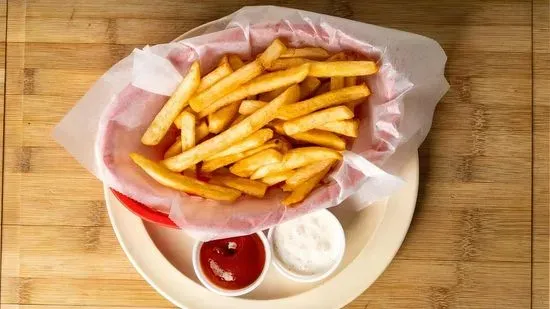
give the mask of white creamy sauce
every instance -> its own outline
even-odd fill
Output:
[[[341,228],[331,215],[323,211],[319,211],[289,221],[279,225],[274,229],[272,237],[273,241],[274,252],[278,259],[288,269],[300,275],[313,275],[325,273],[336,263],[343,247],[341,243]]]

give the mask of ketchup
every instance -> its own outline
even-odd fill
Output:
[[[213,284],[221,288],[232,290],[242,289],[252,284],[259,277],[263,270],[265,262],[265,251],[263,243],[257,234],[230,238],[211,241],[203,243],[200,249],[199,258],[201,268],[206,278]]]

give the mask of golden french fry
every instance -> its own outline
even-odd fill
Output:
[[[330,91],[330,81],[328,81],[323,83],[316,89],[316,90],[313,95],[313,97],[321,95],[326,93]]]
[[[345,87],[349,87],[357,85],[357,76],[346,76],[348,77],[344,77],[344,83]]]
[[[311,177],[311,178],[297,186],[291,193],[290,195],[285,198],[282,202],[284,205],[289,206],[303,201],[316,186],[326,175],[330,169],[330,166],[325,168],[325,169]]]
[[[206,159],[240,141],[259,130],[274,118],[280,107],[288,103],[289,99],[299,96],[299,89],[297,84],[288,88],[285,92],[265,106],[239,123],[223,132],[176,156],[164,160],[163,163],[170,170],[179,172],[194,164]]]
[[[233,71],[235,71],[239,69],[244,66],[244,63],[240,57],[236,55],[232,54],[228,56],[228,61]]]
[[[267,124],[267,126],[273,129],[277,133],[282,135],[286,135],[286,134],[283,127],[284,121],[277,119],[274,120]]]
[[[282,136],[278,136],[272,139],[272,141],[277,144],[276,150],[277,148],[281,153],[285,154],[286,153],[290,150],[292,149],[292,144]]]
[[[286,86],[284,87],[279,88],[263,93],[259,94],[259,101],[269,102],[285,91],[287,87]]]
[[[347,59],[347,56],[345,52],[339,52],[329,57],[326,61],[332,62],[330,61],[343,61]]]
[[[239,87],[239,88],[216,101],[199,113],[199,117],[203,117],[233,102],[240,101],[250,95],[254,95],[260,93],[287,86],[301,82],[307,75],[308,69],[308,65],[304,65],[299,67],[290,69],[283,71],[275,72],[263,75]]]
[[[248,150],[244,152],[237,153],[207,161],[204,162],[201,168],[202,171],[207,172],[211,172],[218,169],[231,164],[255,154],[264,150],[271,149],[277,149],[281,146],[278,142],[274,141],[269,142],[264,144],[260,146],[253,149]]]
[[[249,177],[254,171],[263,166],[274,163],[281,162],[283,157],[277,150],[273,149],[267,149],[239,161],[230,167],[230,172],[238,176],[243,177]]]
[[[239,123],[243,120],[250,115],[245,115],[239,114],[231,124],[230,127],[232,127]]]
[[[240,153],[259,147],[265,143],[273,137],[273,130],[266,128],[264,128],[252,134],[243,140],[222,151],[217,153],[211,157],[208,158],[207,161],[235,154]]]
[[[330,91],[336,90],[344,88],[344,77],[340,76],[335,76],[330,78]]]
[[[263,107],[268,104],[268,102],[256,100],[243,100],[239,108],[239,114],[244,115],[248,115],[253,113],[257,110]]]
[[[218,67],[217,67],[212,71],[203,77],[202,78],[198,88],[195,92],[199,93],[207,89],[217,82],[224,78],[233,72],[231,67],[227,60],[227,56],[224,56],[221,61]]]
[[[142,137],[141,142],[146,145],[156,145],[161,141],[176,118],[183,109],[187,106],[189,98],[194,94],[200,82],[200,68],[198,62],[194,62],[191,66],[188,72],[181,83],[177,88],[171,97],[156,116]]]
[[[279,57],[282,58],[291,58],[300,57],[314,59],[325,59],[329,57],[331,55],[325,49],[317,47],[307,47],[303,48],[287,48],[286,52],[285,52]]]
[[[192,112],[192,109],[188,106],[187,105],[182,111],[176,118],[174,121],[174,125],[179,129],[181,129],[181,118],[185,112]]]
[[[190,148],[195,146],[195,117],[192,113],[188,112],[184,112],[183,116],[181,118],[180,126],[181,130],[180,139],[182,146],[182,152]]]
[[[278,59],[282,53],[283,54],[286,50],[286,46],[278,39],[275,39],[265,50],[257,59],[258,60],[259,60],[262,65],[264,69],[270,67],[274,61]]]
[[[332,159],[339,160],[343,157],[338,151],[323,147],[308,147],[296,148],[288,151],[284,156],[282,162],[266,165],[259,168],[249,177],[254,180],[256,179],[260,179],[270,174],[286,171],[298,168],[317,161]]]
[[[203,140],[209,133],[208,126],[205,120],[203,120],[199,122],[195,129],[195,134],[196,132],[195,139],[196,143],[197,143]]]
[[[289,192],[293,191],[293,188],[289,185],[285,183],[281,188],[284,192]]]
[[[209,134],[208,127],[208,126],[205,121],[201,121],[195,128],[195,143],[199,142]],[[182,151],[182,145],[181,136],[178,136],[175,142],[168,149],[165,153],[164,155],[164,159],[180,154]]]
[[[183,175],[169,171],[163,166],[136,153],[130,154],[131,159],[147,173],[151,177],[161,184],[170,188],[196,195],[206,198],[223,201],[234,201],[241,195],[240,191],[230,188],[214,185]]]
[[[311,67],[308,76],[321,77],[346,76],[352,76],[371,75],[377,72],[378,70],[375,62],[371,61],[335,61],[331,62],[311,62]]]
[[[234,102],[218,110],[213,113],[208,115],[208,120],[209,132],[217,134],[227,128],[233,120],[238,113],[239,105],[240,107],[240,102]]]
[[[274,61],[273,62],[271,66],[266,69],[270,71],[275,71],[284,70],[302,65],[308,63],[312,62],[314,61],[308,59],[302,58],[288,58],[284,59],[278,59]]]
[[[283,129],[287,135],[293,135],[298,133],[307,131],[315,128],[327,122],[343,120],[350,119],[354,117],[353,113],[350,109],[345,106],[338,106],[329,108],[319,111],[297,118],[287,121],[283,123]]]
[[[334,121],[328,122],[324,124],[317,127],[317,129],[328,131],[347,136],[352,137],[357,137],[358,135],[359,120],[355,119],[350,119],[348,120]]]
[[[211,178],[211,182],[220,184],[240,191],[252,196],[263,198],[266,192],[268,185],[259,181],[252,180],[245,178],[237,177],[233,175],[227,174],[229,175],[215,175]]]
[[[305,99],[312,95],[315,91],[320,85],[321,83],[319,79],[317,78],[308,76],[299,84],[300,90],[300,100],[301,100]]]
[[[266,184],[271,186],[284,181],[293,175],[295,171],[293,170],[289,170],[281,172],[270,174],[262,178],[261,181]]]
[[[164,157],[165,159],[171,157],[172,157],[182,152],[182,145],[181,138],[179,135],[176,140],[167,150],[164,155]]]
[[[296,187],[322,171],[326,168],[331,166],[336,160],[324,160],[317,162],[313,163],[300,168],[290,177],[286,181],[286,185],[293,189]]]
[[[303,116],[324,108],[337,105],[368,96],[371,93],[366,85],[357,85],[359,86],[354,86],[332,91],[312,98],[307,100],[285,106],[280,109],[277,114],[277,118],[287,120]]]
[[[314,129],[292,135],[290,137],[296,140],[318,145],[339,150],[345,150],[346,146],[346,141],[340,137],[333,133],[321,130]]]
[[[191,98],[189,101],[190,105],[194,112],[200,113],[214,102],[219,99],[226,96],[240,86],[260,75],[263,70],[263,68],[259,61],[254,61],[245,65],[219,81],[204,91]],[[203,115],[201,118],[207,115]]]
[[[272,62],[280,56],[286,49],[283,43],[277,39],[255,60],[243,66],[219,81],[206,90],[193,97],[189,100],[189,104],[194,111],[199,113],[216,101],[226,96],[242,85],[253,79],[261,74],[265,68],[270,66]],[[202,114],[200,117],[201,118],[207,115]]]

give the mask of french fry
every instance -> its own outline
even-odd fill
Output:
[[[339,52],[329,57],[326,61],[332,62],[333,61],[343,61],[347,59],[347,56],[345,52]]]
[[[195,134],[196,132],[195,139],[196,143],[197,143],[203,140],[209,133],[208,126],[205,120],[203,120],[199,122],[195,129]]]
[[[275,39],[265,50],[257,59],[262,64],[263,68],[269,68],[275,60],[277,60],[280,56],[282,54],[286,51],[286,47],[279,39]]]
[[[314,61],[308,59],[302,58],[288,58],[284,59],[278,59],[274,61],[273,62],[271,66],[267,68],[267,70],[272,71],[286,70],[291,68],[300,66],[307,63],[313,62]]]
[[[255,112],[255,111],[268,104],[268,102],[256,100],[243,100],[239,108],[239,114],[244,115],[249,115]]]
[[[214,185],[183,175],[169,171],[163,166],[136,153],[130,154],[131,159],[147,173],[151,177],[161,184],[170,188],[188,193],[215,200],[234,202],[241,194],[240,191],[230,188]]]
[[[296,140],[318,145],[330,148],[337,150],[345,150],[346,146],[346,141],[333,133],[321,130],[314,129],[292,135],[290,137]]]
[[[217,82],[224,78],[233,72],[233,70],[229,64],[227,56],[224,56],[217,67],[212,71],[203,77],[202,78],[198,88],[195,92],[199,93],[207,89]]]
[[[344,77],[344,83],[345,87],[349,87],[357,85],[357,76],[346,76],[348,77]]]
[[[235,71],[239,69],[243,66],[244,66],[244,63],[240,57],[236,55],[232,54],[228,56],[228,61],[233,71]]]
[[[354,76],[371,75],[377,72],[378,69],[375,62],[371,61],[334,61],[332,62],[311,62],[311,67],[309,72],[309,76],[319,77],[348,76]]]
[[[272,62],[276,59],[285,51],[286,47],[279,40],[275,40],[257,59],[243,66],[219,81],[204,91],[193,97],[189,100],[189,104],[194,111],[199,113],[216,101],[226,96],[242,85],[253,79],[261,74],[265,68],[270,66]],[[202,114],[201,118],[207,115]]]
[[[282,182],[286,180],[294,174],[296,172],[293,170],[289,170],[281,172],[270,174],[262,178],[261,181],[270,186]]]
[[[180,140],[182,145],[181,149],[184,151],[190,148],[195,146],[195,117],[192,113],[188,112],[184,112],[183,117],[182,115],[180,125],[181,129]]]
[[[164,160],[163,163],[167,168],[173,171],[180,172],[190,166],[208,158],[216,153],[228,148],[235,143],[240,141],[259,130],[274,118],[280,107],[288,103],[289,99],[294,98],[299,96],[299,89],[297,84],[288,88],[285,92],[265,106],[239,123],[223,132],[176,156]]]
[[[208,115],[208,122],[209,132],[217,134],[227,128],[233,120],[238,113],[240,102],[234,102],[218,110],[213,113]]]
[[[330,166],[325,168],[325,169],[311,177],[311,178],[297,186],[291,193],[290,195],[285,198],[282,202],[284,205],[289,206],[303,201],[316,186],[326,175],[330,169]]]
[[[262,182],[234,176],[229,174],[225,175],[215,175],[211,178],[211,182],[232,188],[240,191],[249,195],[254,196],[259,198],[263,198],[266,192],[268,185]]]
[[[284,122],[283,127],[286,134],[291,136],[298,133],[307,131],[315,128],[327,122],[343,120],[350,119],[354,117],[353,113],[350,109],[345,106],[338,106],[329,108],[319,111],[297,118]]]
[[[324,160],[310,164],[298,169],[293,175],[286,180],[286,185],[293,189],[296,187],[322,171],[326,168],[331,166],[336,160]]]
[[[308,76],[299,84],[300,90],[300,100],[303,100],[310,97],[320,85],[321,84],[320,80],[314,77],[310,77]]]
[[[261,101],[268,102],[272,100],[282,93],[288,87],[284,86],[286,87],[282,87],[263,93],[259,94],[259,95],[258,99]]]
[[[324,108],[337,105],[368,96],[371,93],[366,85],[357,85],[359,86],[354,86],[332,91],[312,98],[307,100],[285,106],[280,109],[277,114],[277,118],[287,120],[303,116]]]
[[[250,115],[245,115],[239,114],[231,124],[230,127],[232,127],[241,122],[243,120]]]
[[[270,141],[270,142],[264,144],[260,146],[253,149],[248,150],[244,152],[237,153],[207,161],[204,162],[201,168],[202,171],[207,172],[211,172],[220,168],[224,167],[262,151],[268,149],[277,149],[280,147],[279,143]]]
[[[292,85],[301,82],[307,75],[309,69],[307,64],[299,67],[263,75],[239,87],[239,88],[216,101],[199,113],[200,118],[212,113],[221,108],[233,102],[240,101],[248,96]]]
[[[189,103],[194,112],[200,113],[214,102],[219,99],[229,94],[243,84],[253,79],[261,74],[263,70],[263,68],[259,61],[254,61],[248,64],[247,64],[219,81],[204,91],[198,94],[189,100]]]
[[[278,119],[274,119],[276,120],[271,121],[267,126],[273,129],[277,133],[282,135],[286,135],[286,134],[283,127],[284,121]]]
[[[176,140],[167,150],[164,155],[164,159],[175,156],[176,155],[182,152],[182,145],[181,138],[179,135],[176,139]]]
[[[266,165],[259,168],[249,177],[254,180],[256,179],[260,179],[270,174],[277,173],[294,169],[310,164],[317,161],[332,159],[339,160],[343,157],[338,151],[323,147],[305,147],[292,149],[285,154],[282,162]]]
[[[330,78],[330,91],[336,90],[344,88],[345,83],[344,82],[344,77],[340,76],[335,76]]]
[[[273,137],[273,130],[266,128],[264,128],[252,134],[243,140],[224,150],[215,154],[207,159],[207,161],[235,154],[240,153],[259,147],[265,143]]]
[[[178,136],[175,142],[168,149],[165,153],[164,155],[164,159],[180,154],[182,151],[182,145],[181,136]],[[206,121],[201,121],[195,128],[195,142],[197,143],[199,142],[205,137],[209,134],[208,127],[206,123]]]
[[[265,165],[281,162],[283,157],[277,150],[273,149],[267,149],[239,161],[230,167],[230,172],[238,176],[243,177],[249,177],[256,170],[261,167]]]
[[[325,49],[317,47],[307,47],[303,48],[288,48],[279,58],[294,58],[299,57],[313,59],[326,59],[331,55]]]
[[[293,188],[289,185],[285,183],[282,187],[281,185],[281,189],[285,192],[289,192],[293,191]]]
[[[328,122],[324,124],[317,127],[317,129],[328,131],[347,136],[352,137],[357,137],[358,135],[359,120],[355,119],[350,119],[348,120],[334,121]]]
[[[142,137],[141,142],[145,145],[156,145],[161,141],[176,118],[183,109],[187,106],[189,99],[195,92],[200,82],[200,68],[198,62],[194,62],[190,67],[189,71],[171,97],[156,116]]]
[[[316,90],[313,95],[313,97],[321,95],[326,93],[330,91],[330,80],[326,82],[323,82]]]
[[[179,129],[181,129],[181,118],[184,114],[186,112],[192,112],[192,109],[188,106],[182,110],[182,111],[176,118],[174,121],[174,125]]]

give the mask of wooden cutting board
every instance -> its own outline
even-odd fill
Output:
[[[420,150],[421,183],[416,213],[406,241],[391,265],[373,286],[350,304],[347,308],[548,308],[548,170],[550,91],[549,0],[519,1],[475,0],[427,1],[317,1],[313,3],[290,0],[279,4],[417,33],[433,38],[441,44],[449,57],[445,73],[452,87],[436,109],[432,131]],[[50,137],[53,127],[103,72],[135,48],[169,41],[190,29],[239,9],[241,3],[217,0],[189,1],[140,1],[17,0],[0,2],[0,59],[3,123],[0,129],[2,145],[1,288],[1,308],[168,308],[172,306],[152,289],[134,270],[119,247],[107,218],[100,182],[88,173]]]

